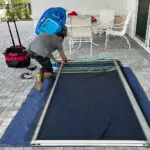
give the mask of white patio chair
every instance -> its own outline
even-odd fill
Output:
[[[100,10],[99,22],[98,25],[94,26],[94,28],[93,28],[95,32],[100,34],[100,37],[102,33],[106,31],[108,27],[112,27],[113,25],[114,20],[115,16],[115,10],[109,9],[103,9],[105,10]]]
[[[4,18],[6,21],[6,9],[0,9],[0,20],[1,22]]]
[[[81,46],[81,43],[84,42],[89,42],[90,44],[90,51],[92,55],[92,47],[93,41],[92,30],[91,19],[90,21],[91,17],[89,16],[73,16],[68,18],[71,18],[69,19],[68,32],[69,39],[70,49],[70,55],[72,52],[73,44],[77,42],[79,42],[78,50]]]
[[[125,35],[127,30],[128,25],[131,17],[131,12],[129,12],[126,17],[125,21],[123,23],[119,24],[113,24],[115,25],[111,28],[109,27],[106,32],[105,48],[106,51],[108,41],[109,39],[109,35],[117,36],[124,37],[122,38],[126,39],[128,46],[129,44],[129,48],[130,50],[131,46],[129,41]]]

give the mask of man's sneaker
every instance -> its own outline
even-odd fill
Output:
[[[44,72],[44,78],[49,78],[54,75],[53,74],[52,72],[51,72]]]

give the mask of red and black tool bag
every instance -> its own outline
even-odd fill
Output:
[[[7,48],[4,54],[5,56],[5,60],[8,67],[20,68],[29,66],[30,64],[30,59],[29,55],[23,46],[17,46],[13,47],[14,46]]]
[[[27,52],[25,47],[23,46],[22,46],[19,35],[15,21],[11,21],[12,22],[14,22],[15,27],[18,39],[20,45],[16,46],[15,45],[14,41],[10,27],[9,23],[10,21],[7,21],[8,26],[10,33],[13,45],[13,46],[10,47],[6,49],[6,51],[2,54],[4,54],[6,63],[8,67],[20,68],[27,67],[30,65],[30,58],[28,52]]]

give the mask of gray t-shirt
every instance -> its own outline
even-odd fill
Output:
[[[42,34],[40,35],[39,35],[30,43],[29,48],[30,51],[35,52],[35,53],[44,57],[46,57],[56,50],[58,50],[58,52],[62,51],[63,50],[62,41],[59,40],[58,37],[59,36],[47,34]]]

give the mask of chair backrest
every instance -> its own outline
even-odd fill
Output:
[[[0,9],[0,18],[1,18],[5,17],[6,13],[6,9]]]
[[[109,9],[103,9],[105,10],[100,10],[100,23],[103,28],[107,29],[108,26],[112,27],[113,25],[114,20],[115,16],[115,10]]]
[[[91,17],[89,16],[71,16],[70,19],[70,36],[75,38],[75,37],[79,38],[77,37],[90,37],[92,36],[92,32],[91,19],[90,21]]]
[[[69,17],[70,19],[70,24],[73,26],[91,26],[91,22],[90,21],[91,17],[89,16],[71,16]]]
[[[131,18],[131,12],[128,12],[128,13],[125,20],[122,32],[125,34],[127,29],[127,27]]]

